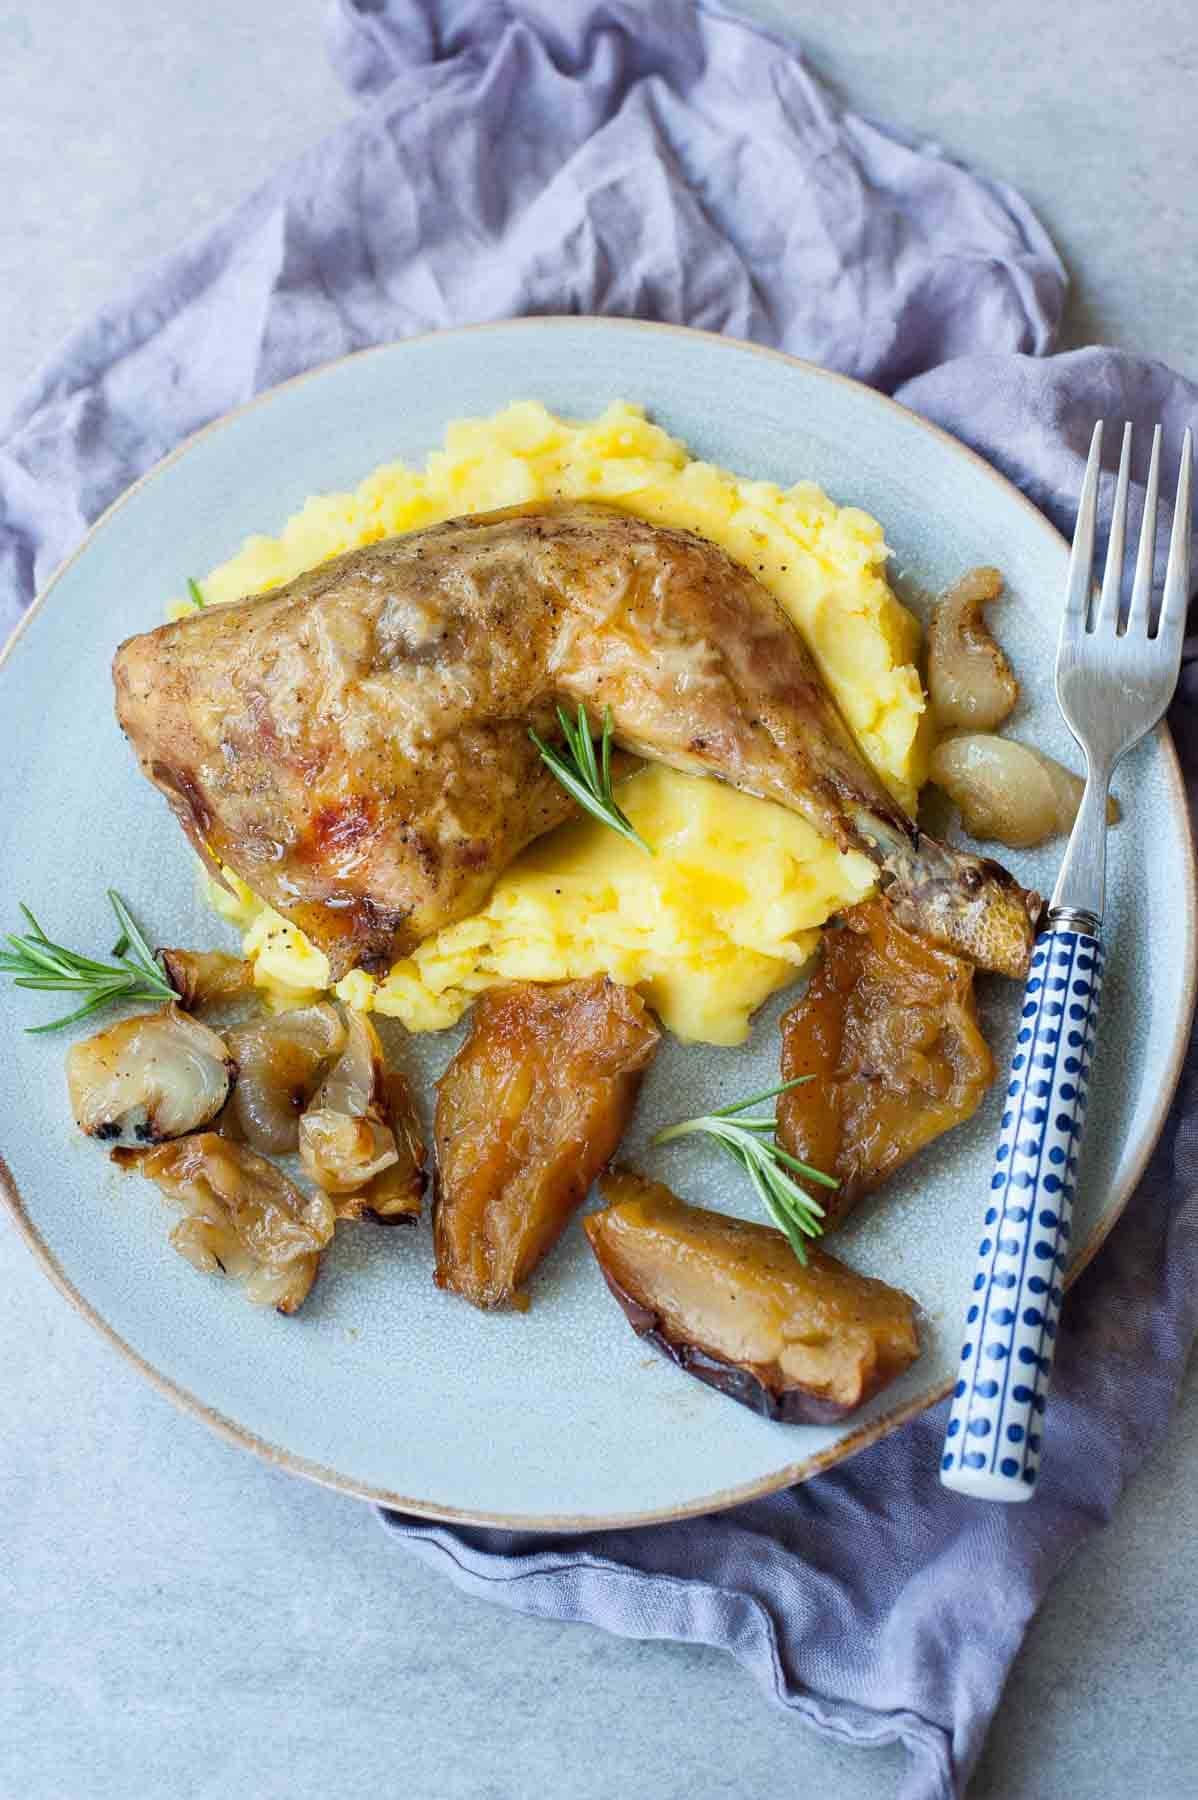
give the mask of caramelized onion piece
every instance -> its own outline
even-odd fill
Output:
[[[937,747],[931,759],[930,778],[959,809],[964,830],[975,839],[996,841],[1012,848],[1031,848],[1073,828],[1084,791],[1084,780],[1042,752],[1012,739],[984,734],[966,734],[946,740]],[[1117,823],[1121,813],[1113,796],[1108,802],[1107,823]]]
[[[397,1154],[393,1132],[381,1116],[363,1117],[326,1108],[313,1108],[301,1118],[299,1130],[299,1151],[305,1170],[331,1195],[355,1196],[377,1175],[395,1163]],[[358,1216],[363,1206],[343,1216]]]
[[[243,1282],[248,1299],[287,1314],[294,1313],[310,1290],[318,1270],[320,1254],[333,1235],[335,1221],[332,1205],[323,1193],[307,1198],[269,1160],[210,1131],[150,1150],[113,1152],[121,1166],[137,1168],[186,1214],[171,1234],[172,1245],[201,1272],[221,1271]]]
[[[387,1116],[396,1140],[397,1161],[371,1183],[364,1196],[368,1213],[378,1222],[386,1224],[414,1222],[420,1215],[426,1182],[426,1145],[409,1086],[404,1076],[399,1071],[387,1071],[384,1080]]]
[[[601,1177],[600,1186],[608,1207],[582,1222],[608,1286],[634,1329],[690,1374],[769,1419],[787,1423],[826,1423],[850,1414],[908,1368],[920,1352],[911,1296],[857,1273],[821,1249],[809,1249],[806,1267],[798,1262],[782,1232],[684,1203],[660,1184],[619,1169]]]
[[[824,1205],[829,1229],[842,1219],[861,1195],[874,1189],[927,1144],[974,1113],[994,1074],[993,1058],[979,1028],[973,989],[973,966],[898,926],[885,901],[877,898],[846,911],[841,928],[825,932],[822,959],[803,996],[782,1019],[782,1078],[815,1077],[778,1098],[778,1140],[792,1156],[836,1176],[842,1184],[837,1191],[812,1190]]]
[[[367,1213],[387,1222],[419,1217],[424,1184],[424,1146],[407,1083],[399,1072],[386,1070],[379,1036],[366,1016],[350,1012],[344,1049],[299,1123],[299,1152],[307,1172],[335,1198],[338,1218],[357,1218]]]
[[[190,1012],[242,998],[254,991],[253,965],[250,961],[219,951],[195,951],[173,948],[160,948],[156,953],[166,975],[179,997],[181,1005]]]
[[[313,1102],[314,1106],[348,1116],[364,1117],[381,1103],[384,1073],[384,1055],[378,1035],[371,1021],[362,1012],[348,1011],[346,1018],[344,1041],[336,1062],[330,1067]]]
[[[985,624],[982,607],[1002,594],[1003,582],[998,569],[983,567],[972,570],[962,577],[935,606],[928,628],[928,690],[934,717],[941,729],[969,728],[991,730],[1001,723],[1013,709],[1020,689],[1006,658]]]
[[[382,1116],[390,1132],[385,1142],[394,1147],[394,1156],[360,1188],[332,1190],[338,1219],[367,1217],[380,1224],[413,1224],[420,1217],[426,1181],[426,1148],[406,1078],[398,1071],[384,1071],[383,1082]],[[301,1155],[305,1138],[301,1120]]]
[[[130,1018],[71,1047],[66,1059],[68,1087],[75,1120],[86,1134],[111,1142],[156,1143],[205,1126],[225,1104],[237,1066],[225,1043],[218,1035],[171,1003],[155,1012]]]
[[[239,1077],[229,1105],[228,1119],[235,1133],[260,1153],[284,1154],[297,1149],[299,1120],[321,1078],[329,1059],[339,1054],[345,1041],[345,1029],[337,1009],[327,1002],[262,1018],[227,1032],[227,1040],[239,1067]]]
[[[553,1244],[618,1144],[633,1107],[642,1072],[656,1051],[660,1033],[636,992],[602,977],[558,984],[518,984],[484,993],[474,1005],[469,1037],[438,1083],[435,1123],[437,1194],[434,1218],[437,1283],[485,1309],[508,1303],[524,1308],[523,1284]]]

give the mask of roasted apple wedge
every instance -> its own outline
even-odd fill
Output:
[[[488,1310],[506,1303],[525,1307],[524,1285],[616,1148],[631,1113],[642,1072],[654,1054],[660,1034],[638,994],[603,977],[556,984],[519,984],[485,993],[474,1006],[470,1036],[439,1082],[435,1117],[436,1179],[434,1222],[437,1284]]]
[[[827,1230],[839,1223],[861,1196],[875,1188],[932,1140],[973,1114],[994,1075],[993,1059],[978,1024],[971,964],[900,927],[885,901],[877,898],[845,912],[841,928],[825,932],[822,959],[805,993],[782,1020],[782,1078],[815,1077],[780,1097],[777,1110],[779,1143],[791,1155],[840,1179],[836,1192],[819,1191]]]
[[[687,1204],[663,1185],[617,1169],[602,1176],[600,1187],[608,1206],[584,1219],[584,1228],[606,1282],[634,1329],[690,1374],[766,1418],[783,1423],[826,1423],[844,1418],[899,1376],[920,1354],[912,1298],[905,1293],[857,1273],[821,1250],[809,1249],[807,1265],[800,1264],[780,1231]]]

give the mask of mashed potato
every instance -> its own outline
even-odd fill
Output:
[[[679,1038],[726,1044],[744,1041],[751,1012],[809,958],[824,920],[869,892],[874,874],[866,858],[837,851],[794,814],[716,783],[652,766],[620,785],[619,801],[657,853],[652,858],[590,819],[562,827],[531,846],[503,875],[482,911],[434,935],[379,982],[355,971],[336,990],[348,1003],[399,1018],[412,1030],[441,1029],[455,1022],[480,990],[508,978],[553,980],[605,971],[639,988]],[[312,497],[276,538],[254,537],[201,584],[208,605],[271,589],[344,550],[465,513],[553,497],[604,499],[654,522],[693,528],[753,570],[795,620],[866,756],[898,799],[912,811],[926,770],[928,730],[923,691],[914,663],[920,631],[885,581],[886,546],[879,524],[858,509],[838,506],[809,482],[785,490],[691,459],[685,447],[627,404],[615,404],[596,420],[573,424],[528,401],[487,419],[454,423],[422,472],[394,463],[372,472],[354,493]],[[328,986],[324,955],[233,877],[233,895],[210,888],[213,905],[241,928],[257,980],[277,1004],[290,1004]]]

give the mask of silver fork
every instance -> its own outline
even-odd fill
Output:
[[[1035,945],[1004,1102],[1000,1133],[941,1468],[943,1485],[969,1495],[1001,1501],[1026,1501],[1035,1488],[1071,1224],[1072,1206],[1103,965],[1100,935],[1105,903],[1106,812],[1111,775],[1118,762],[1163,716],[1177,684],[1189,591],[1192,464],[1191,432],[1184,434],[1167,568],[1155,630],[1151,607],[1158,507],[1161,428],[1155,430],[1129,611],[1122,630],[1120,617],[1132,429],[1125,425],[1101,594],[1095,596],[1092,575],[1103,425],[1095,425],[1074,537],[1056,665],[1056,693],[1064,719],[1086,757],[1085,794],[1048,909],[1046,928]]]

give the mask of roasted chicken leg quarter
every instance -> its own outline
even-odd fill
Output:
[[[920,833],[862,760],[796,628],[758,580],[708,541],[598,505],[562,504],[484,514],[368,546],[323,564],[275,592],[199,612],[124,643],[114,661],[117,713],[148,777],[167,797],[194,844],[239,875],[326,951],[334,980],[354,966],[379,967],[480,905],[501,871],[529,841],[568,815],[574,804],[541,762],[528,728],[552,735],[556,703],[585,702],[596,720],[610,706],[617,744],[629,752],[723,781],[797,811],[834,842],[872,857],[899,920],[990,969],[1023,974],[1040,906],[998,864],[945,847]]]

